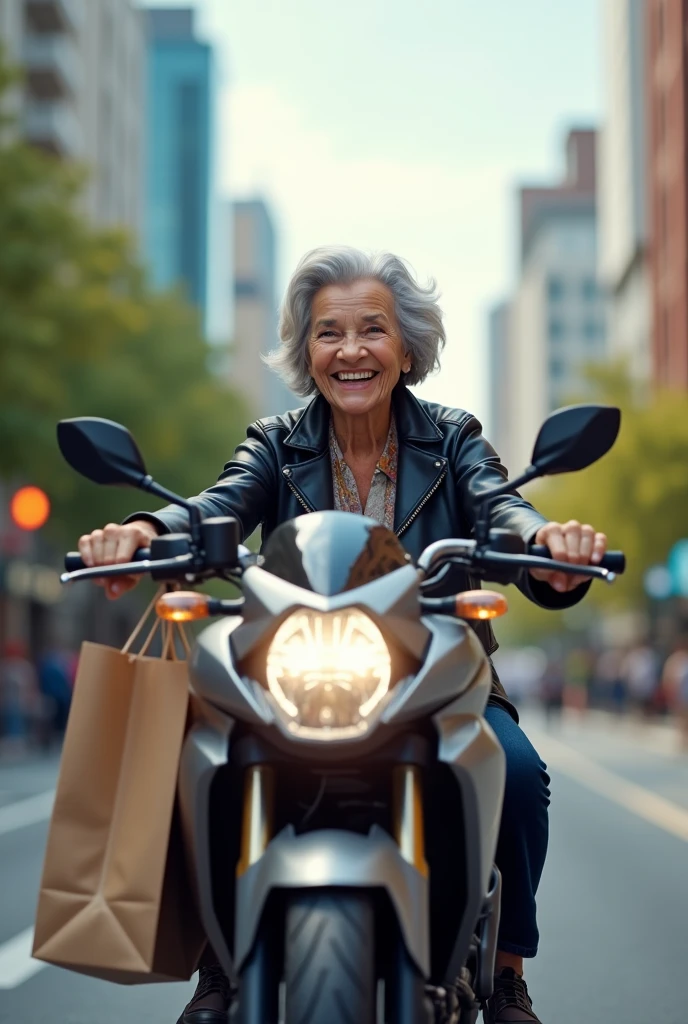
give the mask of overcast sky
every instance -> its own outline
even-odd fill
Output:
[[[486,415],[486,312],[514,281],[516,241],[514,184],[520,180],[544,180],[563,171],[562,141],[568,125],[598,123],[600,103],[599,0],[207,0],[197,0],[199,33],[214,44],[217,54],[217,166],[220,191],[235,198],[262,193],[270,203],[278,231],[281,291],[301,254],[313,246],[331,242],[392,251],[409,260],[421,278],[437,278],[449,336],[441,372],[420,390],[425,397]]]

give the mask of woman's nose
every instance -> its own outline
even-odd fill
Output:
[[[366,352],[361,338],[356,330],[352,330],[343,335],[338,353],[339,358],[354,360],[359,358]]]

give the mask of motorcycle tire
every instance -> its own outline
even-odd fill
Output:
[[[286,910],[285,957],[285,1024],[376,1024],[376,982],[374,936],[374,910],[371,896],[361,893],[302,892],[290,897]]]

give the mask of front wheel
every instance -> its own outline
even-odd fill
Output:
[[[371,896],[361,893],[301,892],[289,898],[286,915],[285,954],[285,1024],[376,1024],[376,971],[374,941],[374,908]]]

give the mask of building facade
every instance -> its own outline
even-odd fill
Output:
[[[511,302],[503,301],[491,307],[488,317],[488,438],[509,470],[514,470],[510,432],[512,396],[510,384],[511,375],[510,360],[510,320],[512,313]]]
[[[98,225],[124,225],[139,237],[142,225],[144,148],[145,34],[142,14],[130,0],[4,0],[0,6],[0,36],[11,61],[23,67],[25,83],[12,99],[23,136],[33,143],[61,157],[83,162],[91,171],[83,200],[85,212]]]
[[[276,415],[299,406],[301,402],[263,362],[261,356],[273,350],[278,345],[278,300],[276,286],[276,258],[275,231],[269,211],[263,199],[234,202],[234,347],[231,363],[231,381],[245,397],[250,412],[256,416]]]
[[[588,365],[606,359],[606,321],[604,297],[597,280],[596,132],[589,130],[571,130],[566,141],[566,174],[562,183],[549,187],[529,186],[519,189],[521,271],[511,306],[508,335],[507,385],[509,394],[508,419],[504,428],[509,447],[507,458],[518,471],[528,464],[540,425],[551,411],[585,395],[587,387],[585,373]]]
[[[652,352],[653,377],[657,386],[688,389],[688,154],[687,150],[688,84],[688,60],[686,52],[686,34],[688,30],[688,0],[647,0],[645,7],[648,54],[647,85],[647,105],[649,121],[649,175],[653,341]]]
[[[623,357],[636,381],[648,381],[652,374],[652,309],[650,279],[646,153],[647,147],[646,78],[647,66],[645,0],[604,0],[604,60],[605,82],[603,127],[601,132],[598,198],[599,218],[599,276],[608,297],[608,346],[610,357]]]
[[[181,8],[159,9],[148,9],[148,66],[147,115],[148,137],[146,184],[145,248],[154,286],[162,289],[182,284],[188,297],[198,307],[205,319],[208,288],[208,251],[211,172],[212,79],[212,49],[194,36],[194,10]]]

